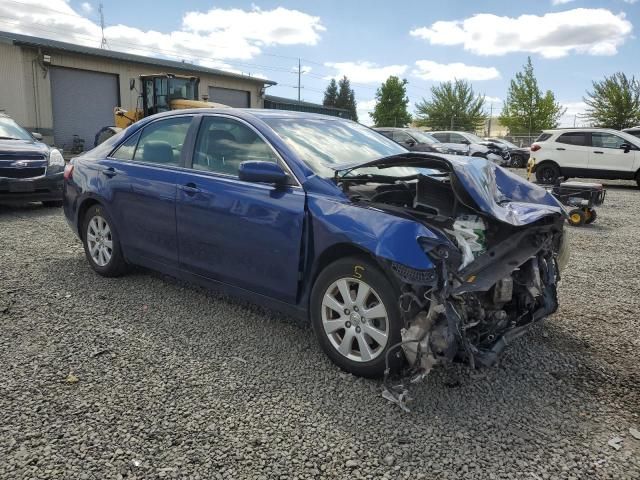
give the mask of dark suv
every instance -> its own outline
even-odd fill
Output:
[[[411,151],[430,152],[449,154],[458,153],[453,151],[429,134],[416,129],[389,127],[374,128],[376,131],[400,144]]]
[[[40,141],[42,137],[38,134],[31,134],[6,115],[0,113],[0,201],[21,202],[40,201],[47,206],[62,206],[62,192],[63,174],[65,163],[62,155],[59,150],[50,147]]]

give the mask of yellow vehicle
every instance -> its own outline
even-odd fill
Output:
[[[131,112],[119,107],[114,108],[114,125],[104,127],[96,134],[94,146],[98,145],[128,126],[145,117],[164,111],[194,108],[215,108],[228,107],[225,105],[198,99],[199,77],[183,76],[171,74],[140,75],[140,82],[142,90],[138,98],[136,109]],[[131,79],[130,90],[135,90],[135,79]]]

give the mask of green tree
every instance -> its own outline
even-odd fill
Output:
[[[557,127],[560,117],[565,113],[566,109],[556,102],[553,92],[547,90],[544,94],[538,86],[530,56],[521,72],[516,73],[515,78],[511,80],[510,85],[500,118],[500,123],[508,128],[511,135],[519,135],[536,133],[542,130]]]
[[[376,103],[373,111],[369,114],[377,127],[403,127],[411,122],[411,116],[408,111],[408,105],[409,101],[406,92],[407,79],[400,80],[397,76],[391,76],[376,90]]]
[[[352,120],[358,121],[357,110],[357,104],[355,98],[355,93],[351,87],[349,79],[345,76],[338,82],[338,92],[335,107],[342,108],[348,110]]]
[[[619,130],[637,125],[640,121],[640,82],[633,77],[629,78],[621,71],[601,81],[592,82],[593,92],[587,92],[587,97],[583,99],[587,105],[587,117],[595,126],[615,129]]]
[[[464,80],[455,80],[442,83],[431,88],[431,101],[424,99],[416,104],[417,118],[418,125],[425,126],[435,130],[451,129],[473,131],[484,123],[486,116],[484,111],[485,97],[476,95],[471,84]]]
[[[337,103],[338,92],[338,88],[336,80],[332,78],[324,93],[323,105],[326,106],[335,107]]]

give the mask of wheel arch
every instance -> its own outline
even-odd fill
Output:
[[[562,169],[560,165],[554,160],[550,159],[546,159],[535,163],[534,172],[539,168],[539,167],[547,164],[551,164],[554,165],[562,174]]]
[[[101,205],[104,209],[104,204],[94,197],[88,197],[82,201],[78,208],[77,218],[78,232],[81,240],[84,240],[84,233],[83,229],[84,219],[87,212],[92,206],[97,205]]]

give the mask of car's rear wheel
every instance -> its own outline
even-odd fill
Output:
[[[560,170],[555,164],[551,163],[544,163],[539,166],[536,170],[536,178],[539,183],[546,184],[552,184],[556,182],[560,175]]]
[[[512,167],[515,168],[520,168],[524,167],[525,163],[524,158],[520,155],[513,155],[512,153]]]
[[[83,241],[85,254],[92,268],[101,275],[107,277],[112,277],[120,275],[125,272],[126,266],[121,250],[119,240],[112,221],[110,217],[101,205],[94,205],[89,208],[84,217],[83,226]]]
[[[398,305],[398,293],[391,283],[376,265],[364,258],[348,257],[330,264],[322,271],[315,282],[310,303],[312,324],[317,338],[322,348],[334,363],[342,369],[359,376],[370,377],[379,377],[384,373],[386,355],[390,347],[399,342],[402,323]],[[402,364],[402,356],[399,348],[390,355],[390,366],[394,370]]]

